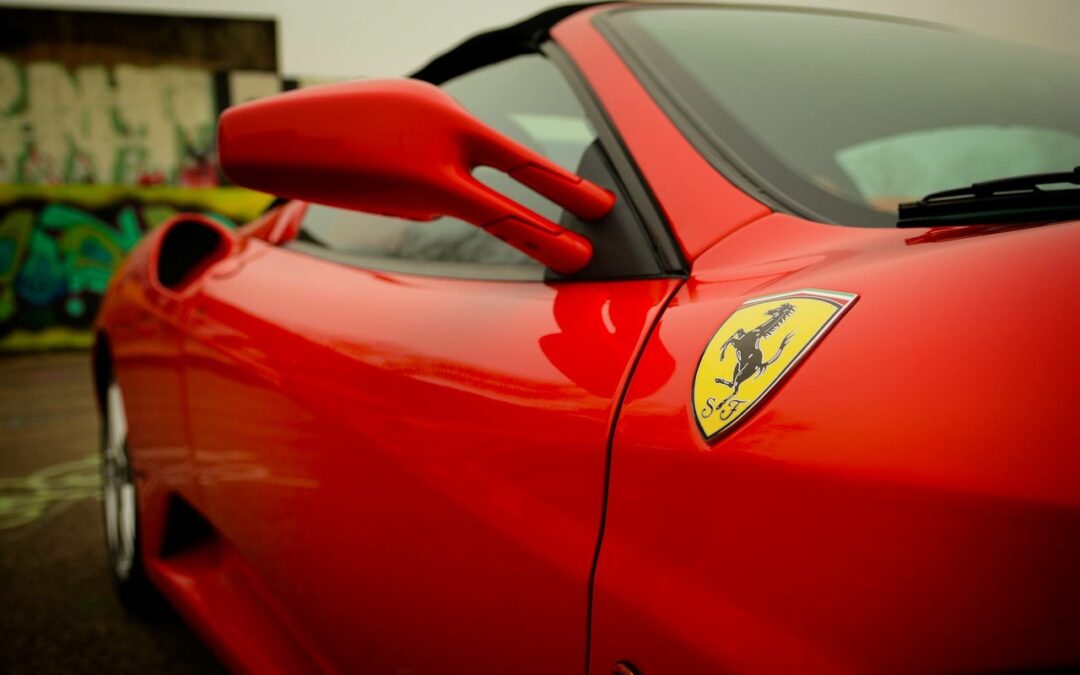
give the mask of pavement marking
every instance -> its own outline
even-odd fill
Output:
[[[10,478],[0,477],[0,530],[12,529],[31,524],[48,513],[57,510],[70,503],[86,499],[100,499],[100,457],[95,453],[81,459],[55,464],[21,478]]]

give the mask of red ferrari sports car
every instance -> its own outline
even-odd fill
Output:
[[[264,216],[234,232],[198,215],[178,216],[147,237],[115,277],[102,308],[93,360],[104,423],[104,498],[109,554],[121,597],[135,607],[161,593],[237,673],[976,673],[1080,668],[1080,350],[1074,349],[1080,305],[1080,67],[1066,58],[929,25],[857,14],[764,7],[636,4],[562,7],[466,41],[406,79],[347,82],[286,93],[226,110],[219,124],[219,161],[232,182],[282,197]]]

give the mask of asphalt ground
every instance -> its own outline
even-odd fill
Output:
[[[0,356],[0,673],[141,673],[223,673],[223,667],[182,621],[167,608],[149,618],[128,615],[118,602],[107,570],[99,488],[97,413],[93,401],[88,353],[82,352]]]

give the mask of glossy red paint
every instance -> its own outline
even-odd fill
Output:
[[[286,206],[240,231],[232,253],[180,295],[155,286],[148,272],[161,234],[138,248],[110,290],[102,319],[127,399],[151,576],[191,622],[237,672],[582,672],[602,674],[627,661],[641,673],[814,672],[1004,672],[1080,664],[1080,454],[1070,409],[1080,395],[1074,265],[1080,222],[1021,228],[880,230],[823,225],[773,213],[726,182],[689,146],[590,24],[591,9],[557,25],[553,35],[584,73],[651,186],[692,266],[689,279],[544,284],[433,279],[344,267],[274,246],[294,236],[303,204]],[[697,361],[716,328],[746,299],[805,288],[858,293],[859,301],[753,414],[712,444],[704,441],[692,416],[690,389]],[[188,501],[212,523],[214,534],[177,556],[160,555],[165,511],[174,495]],[[588,619],[593,551],[603,530]],[[602,516],[608,440],[611,444],[606,510]]]
[[[628,660],[647,672],[997,672],[1080,663],[1080,586],[1073,577],[1080,564],[1080,433],[1069,423],[1071,406],[1080,396],[1080,361],[1068,337],[1080,327],[1070,305],[1077,278],[1068,259],[1080,240],[1080,223],[1020,230],[986,227],[886,231],[819,225],[779,215],[764,217],[711,170],[674,128],[583,13],[560,23],[552,36],[573,56],[638,160],[695,268],[650,340],[620,414],[612,456],[606,525],[594,592],[590,673],[607,673],[616,661]],[[689,394],[697,360],[720,323],[746,299],[803,288],[823,288],[860,294],[860,301],[805,362],[741,428],[709,445],[694,424]],[[1054,354],[1053,363],[1034,370],[1010,365],[1033,344],[1033,326],[1061,326],[1038,334],[1039,354]],[[672,373],[659,388],[650,374],[659,369]],[[651,377],[648,387],[637,393],[638,378]]]
[[[701,257],[691,278],[668,307],[646,349],[620,415],[613,449],[607,519],[594,596],[591,672],[604,673],[616,659],[628,659],[647,672],[1003,672],[1080,663],[1080,586],[1074,578],[1080,563],[1080,433],[1069,420],[1080,391],[1080,361],[1070,336],[1079,326],[1071,308],[1077,278],[1070,259],[1080,239],[1080,222],[945,241],[912,240],[912,232],[829,227],[775,214],[746,227]],[[743,425],[709,445],[696,429],[688,397],[697,359],[719,323],[747,298],[807,287],[859,293],[860,299],[813,353]],[[676,367],[662,385],[637,391],[637,377],[669,367],[674,354]],[[1018,365],[1036,344],[1038,367]]]
[[[617,399],[646,333],[678,280],[543,284],[430,279],[354,269],[271,246],[253,236],[270,228],[279,214],[251,227],[230,264],[211,270],[191,295],[176,298],[170,321],[169,376],[184,395],[186,440],[169,441],[176,449],[191,448],[166,465],[154,440],[131,439],[139,467],[151,573],[234,670],[261,673],[288,654],[289,673],[315,669],[321,663],[380,672],[410,668],[420,672],[505,672],[527,663],[539,673],[579,670],[585,659],[587,588],[601,514],[606,448]],[[213,539],[175,558],[159,555],[165,499],[174,490],[206,515],[217,531]],[[111,332],[125,303],[104,317],[116,352],[121,385],[131,402],[153,401],[160,380],[151,387],[133,378],[143,351],[159,348],[159,339]],[[148,290],[141,276],[125,276],[113,292],[137,295]],[[269,640],[275,652],[261,653],[250,646]],[[160,484],[160,476],[180,476],[184,484]],[[132,260],[136,265],[156,250],[150,245]],[[131,422],[153,428],[152,417]]]
[[[615,198],[610,192],[576,176],[531,149],[495,131],[470,114],[447,93],[431,84],[407,79],[385,79],[325,85],[256,100],[227,110],[220,119],[218,144],[222,169],[235,183],[287,197],[418,220],[452,216],[477,225],[564,275],[582,270],[592,256],[591,242],[508,198],[477,180],[471,173],[478,166],[492,167],[505,173],[585,220],[598,220],[610,211]]]
[[[764,218],[723,216],[746,207],[717,188],[693,189],[696,181],[721,181],[674,129],[582,13],[562,23],[552,34],[574,57],[631,147],[694,265],[691,277],[666,310],[636,372],[620,416],[612,456],[606,525],[593,598],[590,673],[605,673],[618,660],[632,661],[644,672],[997,672],[1080,663],[1080,586],[1073,577],[1080,564],[1080,433],[1069,422],[1071,405],[1080,397],[1080,361],[1068,338],[1079,327],[1070,305],[1077,278],[1067,259],[1080,241],[1080,223],[1026,229],[978,228],[888,231],[826,226],[777,215]],[[858,293],[861,299],[813,354],[741,428],[709,445],[694,424],[689,395],[698,357],[720,323],[746,299],[808,287]],[[1039,354],[1054,354],[1054,363],[1035,370],[1010,365],[1032,344],[1032,327],[1052,325],[1064,329],[1038,333]],[[672,376],[637,393],[637,379],[654,372],[653,361]]]

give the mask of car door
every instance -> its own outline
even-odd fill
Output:
[[[448,219],[420,224],[308,204],[297,239],[278,247],[253,238],[242,262],[206,278],[192,304],[184,342],[189,414],[209,522],[253,571],[266,605],[318,667],[378,673],[578,672],[585,664],[589,580],[602,515],[607,453],[619,397],[650,328],[680,279],[660,273],[644,231],[623,194],[572,91],[552,64],[537,53],[489,66],[451,81],[446,88],[482,119],[620,193],[620,208],[601,224],[597,256],[612,261],[583,279],[558,279],[480,229]],[[511,195],[585,233],[589,228],[519,190]],[[490,184],[509,193],[515,189],[489,176]]]
[[[136,271],[124,276],[110,291],[114,299],[108,340],[98,347],[108,351],[104,357],[119,385],[128,424],[127,440],[135,471],[141,475],[153,474],[161,478],[141,488],[144,496],[159,493],[177,493],[192,501],[199,498],[185,422],[181,359],[183,310],[192,289],[182,284],[166,287],[158,282],[155,255],[163,244],[163,230],[151,234],[146,245],[126,262],[127,269]],[[154,502],[151,498],[139,508]],[[160,514],[145,514],[152,519]]]

